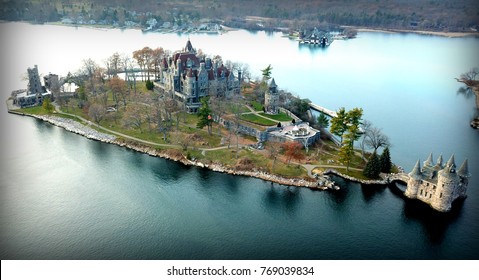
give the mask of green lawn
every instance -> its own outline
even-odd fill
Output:
[[[261,113],[259,114],[265,117],[279,121],[290,121],[293,119],[285,113],[284,112],[280,112],[279,114],[274,115],[263,113]]]
[[[51,114],[49,112],[42,108],[44,107],[40,106],[35,106],[33,107],[29,107],[16,110],[16,111],[21,112],[28,114],[43,115]]]
[[[263,111],[263,105],[256,101],[252,101],[250,102],[252,106],[255,109],[253,110],[259,111]]]
[[[266,119],[259,116],[251,113],[252,114],[247,114],[241,115],[241,119],[247,121],[264,126],[273,126],[277,124],[277,123]]]

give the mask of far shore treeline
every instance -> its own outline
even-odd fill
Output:
[[[0,12],[0,20],[17,21],[26,21],[35,23],[58,22],[73,24],[90,24],[126,28],[133,27],[145,29],[161,27],[176,27],[184,30],[194,25],[199,26],[206,23],[219,24],[230,27],[252,30],[298,30],[316,27],[324,29],[337,29],[343,26],[351,26],[369,28],[434,31],[439,32],[476,32],[479,25],[479,6],[477,0],[405,0],[401,1],[389,0],[376,1],[372,0],[349,1],[345,0],[335,1],[306,0],[292,1],[288,0],[244,1],[224,0],[188,1],[176,0],[166,1],[148,0],[140,1],[118,0],[85,1],[73,0],[4,0]]]

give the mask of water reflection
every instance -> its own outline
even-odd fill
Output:
[[[342,208],[347,207],[345,203],[346,199],[347,200],[350,193],[349,188],[351,187],[355,187],[353,183],[349,183],[345,180],[343,178],[332,175],[331,174],[331,178],[340,189],[338,190],[330,191],[328,192],[328,196],[330,199],[328,201],[332,202],[332,207],[335,208]]]
[[[301,201],[301,190],[297,187],[278,185],[271,183],[271,187],[267,187],[267,189],[264,194],[263,199],[263,203],[266,207],[265,208],[269,210],[281,210],[282,213],[293,214],[296,212]]]
[[[155,177],[163,181],[178,181],[182,176],[186,174],[190,171],[192,167],[187,165],[172,161],[168,161],[161,158],[157,158],[157,160],[154,160],[150,167]]]
[[[462,95],[469,99],[475,96],[475,95],[471,88],[470,87],[462,86],[457,91],[457,95]]]
[[[406,224],[412,220],[418,221],[424,229],[425,235],[431,244],[436,245],[440,245],[443,241],[448,227],[460,217],[464,200],[458,200],[453,203],[452,210],[446,213],[442,213],[434,210],[428,205],[417,200],[413,200],[404,198],[404,206],[403,219]]]
[[[361,192],[363,196],[363,200],[366,202],[370,202],[374,200],[379,198],[384,195],[384,191],[386,187],[382,185],[361,185]]]
[[[92,141],[95,142],[91,144],[91,149],[97,157],[103,159],[107,159],[110,153],[111,146],[107,144],[102,143],[97,141]],[[80,137],[75,137],[70,137],[73,138],[77,139]],[[64,133],[62,134],[66,134],[68,133]]]

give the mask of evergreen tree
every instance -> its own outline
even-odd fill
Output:
[[[381,169],[380,162],[378,157],[376,153],[374,152],[366,165],[363,171],[363,174],[367,177],[373,179],[379,178],[377,177],[379,176]]]
[[[152,91],[154,87],[154,83],[148,79],[146,82],[146,88],[151,91],[151,89]]]
[[[390,148],[386,147],[381,155],[379,160],[380,162],[381,172],[388,173],[390,173],[392,166],[389,149]]]
[[[342,138],[344,133],[347,129],[347,114],[344,107],[341,107],[337,112],[337,117],[332,117],[331,122],[330,132],[340,137],[342,143]]]
[[[261,70],[263,78],[263,81],[267,81],[271,78],[272,70],[271,63],[269,66],[264,69]]]
[[[212,122],[213,122],[211,114],[211,110],[209,106],[209,100],[206,96],[205,98],[201,98],[201,106],[198,111],[198,117],[199,119],[197,123],[197,128],[203,128],[204,126],[208,126],[208,132],[211,136],[211,130]]]
[[[317,118],[317,122],[319,126],[319,127],[323,128],[327,128],[329,125],[329,120],[324,113],[320,113],[318,117]]]

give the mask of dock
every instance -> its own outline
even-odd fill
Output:
[[[309,103],[310,107],[311,108],[317,111],[325,114],[331,117],[337,117],[337,113],[334,111],[323,107],[313,103]]]

